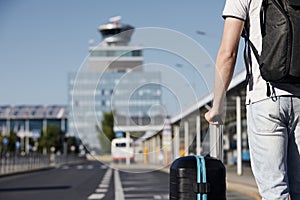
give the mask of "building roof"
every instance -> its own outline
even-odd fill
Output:
[[[210,93],[206,95],[193,105],[187,109],[171,118],[171,123],[175,123],[183,118],[184,118],[198,109],[204,106],[213,100],[213,93]],[[230,84],[228,90],[232,89],[244,81],[245,81],[246,74],[246,70],[245,69],[235,75]]]
[[[67,117],[67,108],[66,106],[56,105],[42,106],[44,105],[19,105],[15,106],[7,105],[3,105],[1,106],[0,107],[0,119],[66,119]]]

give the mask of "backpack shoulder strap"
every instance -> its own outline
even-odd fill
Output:
[[[259,56],[260,58],[258,51],[253,43],[251,42],[249,32],[249,27],[250,29],[249,23],[249,19],[247,16],[242,34],[242,36],[244,39],[245,46],[244,49],[244,60],[246,67],[246,84],[249,84],[249,90],[251,91],[253,88],[253,83],[252,68],[251,51],[251,49],[253,53],[259,65],[260,65]],[[265,13],[268,0],[263,0],[260,12],[260,23],[262,37],[265,33]],[[267,84],[267,96],[270,96],[270,87],[268,83]]]
[[[259,56],[260,58],[258,51],[250,39],[250,33],[249,31],[250,27],[249,16],[248,16],[245,21],[244,27],[243,29],[242,36],[244,39],[245,46],[244,47],[244,61],[246,69],[246,84],[249,84],[249,88],[250,92],[253,88],[252,89],[253,84],[252,75],[252,68],[251,51],[252,51],[258,63],[259,63]],[[265,19],[265,6],[268,0],[263,0],[260,12],[260,19],[261,33],[262,35],[265,34],[265,27],[264,23]]]
[[[243,54],[246,71],[246,84],[249,84],[249,89],[252,90],[252,72],[251,59],[249,43],[250,39],[249,38],[249,25],[248,16],[247,18],[244,25],[243,31],[241,36],[244,38],[244,49]]]

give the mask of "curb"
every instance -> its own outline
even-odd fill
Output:
[[[42,171],[57,168],[54,166],[50,166],[46,167],[33,169],[24,170],[22,171],[12,172],[1,174],[0,173],[0,178],[3,177],[11,176],[16,175],[24,174],[34,172]]]

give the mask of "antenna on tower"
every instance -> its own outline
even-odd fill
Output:
[[[109,20],[109,22],[111,22],[115,24],[119,24],[119,21],[123,18],[120,16],[114,16],[116,17],[111,17]]]

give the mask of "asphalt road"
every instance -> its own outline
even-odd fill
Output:
[[[96,161],[87,161],[87,163],[60,167],[59,168],[2,177],[0,177],[0,200],[157,200],[155,199],[165,200],[169,199],[169,174],[161,171],[152,171],[144,172],[133,169],[124,171],[120,169],[118,170],[106,166]],[[233,191],[227,191],[228,200],[252,200],[249,197]]]
[[[80,165],[63,166],[59,168],[28,173],[3,177],[0,178],[0,199],[3,200],[55,200],[85,200],[98,186],[107,171],[107,167],[103,166],[98,162],[88,162]],[[114,199],[114,197],[107,195],[108,200]],[[111,188],[113,189],[113,183],[110,183]],[[111,195],[113,195],[112,191]]]
[[[127,172],[121,171],[120,172],[120,177],[122,184],[125,200],[150,200],[157,199],[164,200],[169,199],[169,174],[159,171],[146,172],[142,173],[138,173],[135,171],[133,169],[131,173],[129,169]]]

